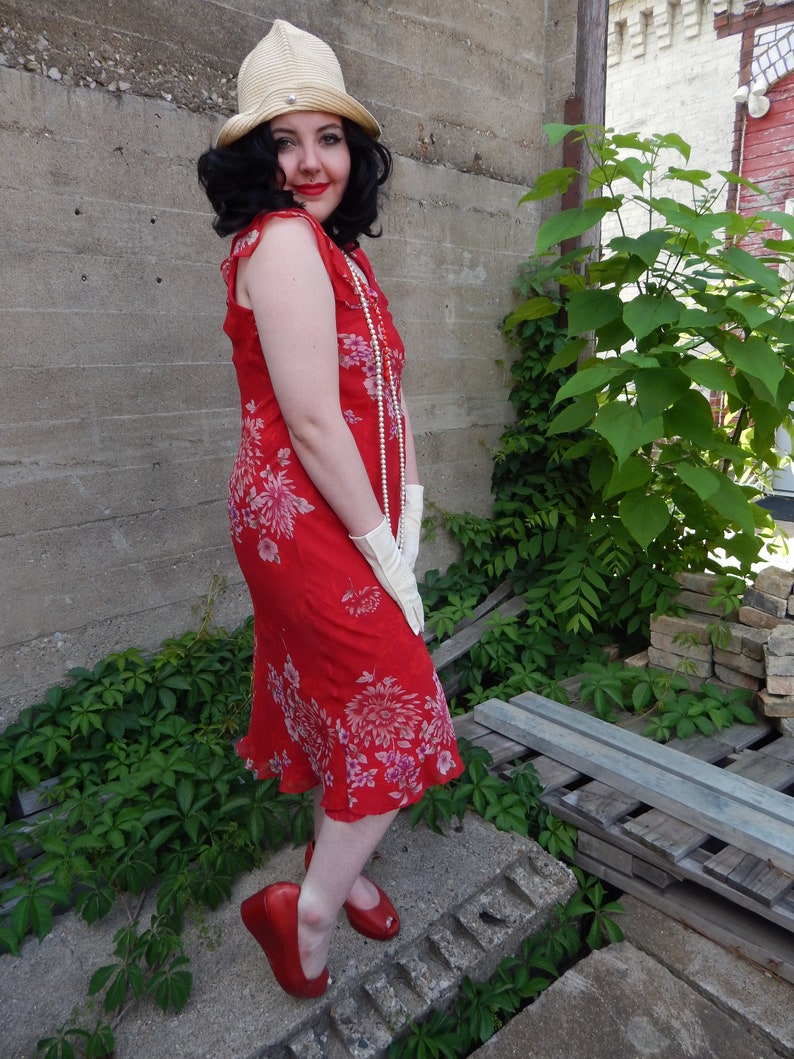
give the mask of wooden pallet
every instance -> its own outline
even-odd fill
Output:
[[[767,722],[735,726],[709,737],[698,737],[661,746],[633,732],[602,722],[583,712],[528,693],[507,704],[491,700],[455,722],[457,733],[489,748],[497,768],[515,760],[532,760],[544,787],[543,800],[556,815],[578,827],[577,861],[582,868],[669,913],[718,941],[728,944],[794,982],[794,796],[794,739],[778,736]]]

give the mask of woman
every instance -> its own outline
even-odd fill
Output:
[[[387,179],[392,162],[374,117],[346,92],[339,64],[329,46],[280,19],[242,63],[238,79],[239,113],[224,124],[215,146],[199,160],[199,177],[215,211],[215,230],[235,237],[222,270],[228,290],[225,330],[232,342],[242,404],[242,441],[230,483],[230,519],[236,553],[253,599],[255,630],[253,701],[250,728],[237,750],[258,777],[279,776],[281,791],[315,790],[315,840],[307,850],[304,883],[277,882],[242,902],[242,920],[263,948],[280,985],[293,996],[318,997],[328,986],[327,958],[333,926],[342,907],[353,927],[370,938],[389,940],[399,931],[399,917],[390,900],[361,870],[400,808],[418,800],[428,786],[452,779],[462,771],[446,702],[421,636],[424,616],[413,570],[418,549],[422,502],[414,445],[400,382],[405,353],[358,237],[376,234],[378,188]]]

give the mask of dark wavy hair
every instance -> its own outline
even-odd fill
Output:
[[[213,227],[220,236],[229,236],[243,229],[260,213],[299,207],[291,192],[279,189],[283,174],[278,161],[278,150],[268,123],[262,123],[230,145],[207,150],[197,161],[198,178],[215,212]],[[390,151],[348,118],[341,118],[351,158],[350,176],[342,201],[323,226],[330,238],[340,247],[356,246],[361,235],[376,238],[382,234],[377,226],[379,191],[391,174],[392,160]]]

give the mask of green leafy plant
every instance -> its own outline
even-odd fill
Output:
[[[410,1024],[405,1034],[391,1045],[389,1059],[460,1059],[486,1041],[510,1018],[535,999],[577,959],[605,942],[622,938],[622,932],[611,916],[622,912],[620,904],[607,899],[606,893],[598,881],[576,872],[582,887],[566,905],[558,908],[545,930],[525,940],[518,955],[503,959],[494,974],[486,981],[476,982],[467,977],[462,981],[460,991],[450,1011],[434,1011],[424,1022]]]
[[[92,669],[73,669],[70,683],[50,689],[42,703],[28,709],[0,737],[0,852],[5,878],[0,920],[0,946],[16,954],[27,933],[42,938],[51,930],[54,913],[73,905],[88,923],[98,922],[120,901],[126,909],[130,925],[116,935],[114,961],[95,970],[88,993],[99,998],[113,1022],[86,1029],[77,1016],[39,1043],[38,1056],[63,1059],[76,1054],[93,1059],[112,1053],[113,1027],[135,1000],[148,996],[164,1010],[180,1010],[189,995],[192,977],[180,941],[186,912],[216,907],[230,895],[235,877],[259,863],[263,850],[307,839],[312,816],[308,797],[279,795],[275,781],[255,781],[234,752],[234,738],[246,724],[252,648],[252,622],[231,633],[207,628],[166,642],[150,660],[133,649],[109,656]],[[39,791],[40,811],[21,819],[16,792],[30,786]],[[157,914],[146,929],[139,922],[140,909],[150,891],[156,895]]]
[[[547,126],[552,143],[570,135],[580,140],[592,163],[588,196],[582,206],[561,211],[540,227],[536,249],[563,292],[530,298],[510,318],[516,324],[530,316],[567,316],[567,340],[548,364],[550,371],[578,366],[555,395],[556,415],[546,430],[567,441],[567,459],[585,460],[598,518],[610,520],[612,538],[619,547],[640,546],[663,569],[723,569],[722,551],[746,574],[773,530],[772,519],[756,502],[770,473],[782,460],[774,439],[778,428],[791,429],[790,406],[794,397],[794,324],[790,309],[790,290],[776,267],[792,261],[794,220],[771,209],[750,217],[715,209],[723,186],[713,186],[712,174],[686,168],[691,150],[678,136],[621,135],[586,126]],[[554,257],[553,248],[572,235],[581,236],[606,219],[618,233],[609,239],[598,260],[589,260],[591,247]],[[578,177],[572,168],[545,174],[523,201],[533,201],[558,192]],[[754,256],[740,245],[750,235],[761,242],[762,256]],[[680,201],[665,193],[671,187],[686,188],[690,202]],[[731,173],[720,173],[718,184],[740,180]],[[684,164],[668,164],[671,152]]]
[[[697,734],[710,735],[737,722],[751,724],[757,720],[751,706],[752,692],[741,688],[728,688],[705,681],[694,686],[691,680],[682,670],[666,671],[652,667],[644,668],[627,667],[619,662],[604,664],[586,663],[580,690],[581,703],[592,706],[597,716],[608,721],[616,720],[620,711],[626,710],[644,715],[649,719],[643,734],[664,743],[673,737],[684,738]]]

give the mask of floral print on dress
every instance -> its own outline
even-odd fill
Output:
[[[256,529],[259,535],[257,547],[259,558],[264,562],[281,563],[277,540],[281,538],[291,539],[294,535],[296,518],[314,511],[313,505],[295,493],[292,479],[285,473],[291,462],[292,454],[290,448],[279,448],[277,457],[278,471],[268,463],[263,470],[257,470],[261,465],[260,441],[263,428],[263,421],[253,415],[243,417],[241,444],[231,478],[229,496],[229,518],[234,539],[240,540],[244,527]],[[250,401],[245,410],[253,412],[256,405]]]
[[[300,690],[300,675],[288,655],[281,673],[269,664],[269,686],[275,701],[281,708],[289,738],[299,746],[309,759],[316,775],[326,786],[333,785],[334,776],[329,768],[335,743],[334,725],[326,712],[312,699],[303,699]],[[281,757],[290,761],[285,751]]]
[[[350,588],[343,596],[342,600],[346,611],[354,617],[358,617],[374,613],[380,604],[382,597],[380,589],[374,586],[366,586],[361,589]]]

